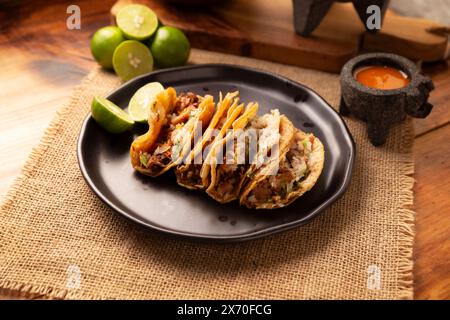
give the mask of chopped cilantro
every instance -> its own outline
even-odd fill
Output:
[[[148,158],[146,153],[141,153],[140,156],[140,163],[146,168],[148,168]]]
[[[303,139],[301,143],[302,143],[304,149],[307,149],[308,145],[308,139]]]

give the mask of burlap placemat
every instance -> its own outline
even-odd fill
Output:
[[[96,69],[74,92],[68,104],[63,107],[48,129],[40,144],[32,153],[21,174],[6,197],[0,209],[0,288],[29,294],[40,294],[49,298],[226,298],[351,299],[412,298],[412,252],[414,212],[407,208],[412,205],[413,161],[411,150],[413,134],[411,121],[393,128],[386,146],[376,149],[367,141],[365,125],[353,119],[345,118],[357,144],[357,159],[350,188],[345,195],[323,214],[309,224],[288,232],[249,242],[234,244],[206,244],[173,239],[140,227],[116,214],[96,197],[82,178],[76,158],[76,143],[82,122],[88,112],[93,95],[104,95],[121,84],[114,75]],[[336,107],[339,99],[339,76],[251,59],[194,50],[191,57],[191,63],[207,63],[218,62],[251,66],[280,74],[310,86]]]

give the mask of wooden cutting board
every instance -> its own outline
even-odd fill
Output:
[[[352,57],[363,51],[380,51],[397,53],[414,60],[432,61],[444,59],[448,54],[448,36],[438,32],[443,26],[432,21],[422,19],[399,17],[388,11],[381,32],[374,34],[367,33],[352,5],[335,3],[320,25],[310,37],[301,37],[294,32],[292,5],[291,0],[251,0],[231,0],[213,1],[217,3],[209,6],[181,6],[162,0],[118,0],[111,11],[113,16],[123,6],[130,3],[139,3],[146,4],[155,11],[162,23],[182,29],[190,39],[192,47],[246,56],[326,71],[339,72],[344,64]]]

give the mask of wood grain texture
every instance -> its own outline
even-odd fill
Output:
[[[450,142],[450,124],[446,126],[421,136],[415,140],[414,150],[416,155],[415,160],[416,169],[415,176],[416,180],[415,189],[416,227],[416,238],[414,254],[415,293],[416,299],[450,299],[450,253],[450,221],[449,217],[450,209]]]
[[[395,53],[409,58],[413,60],[434,61],[440,60],[446,55],[448,43],[447,38],[430,31],[434,29],[443,26],[438,23],[429,20],[397,16],[387,16],[383,25],[382,30],[379,34],[365,33],[362,46],[365,49],[371,51],[383,51]]]
[[[100,6],[88,1],[79,2],[82,13],[82,30],[66,30],[66,9],[69,3],[62,1],[55,1],[51,3],[44,1],[36,1],[27,5],[19,5],[26,3],[14,1],[2,1],[0,5],[0,60],[3,64],[3,70],[0,74],[0,121],[1,125],[0,144],[0,160],[2,164],[0,168],[0,195],[5,194],[9,186],[17,175],[32,148],[37,142],[57,110],[70,95],[73,87],[97,64],[91,59],[88,42],[93,30],[109,23],[108,9],[113,3],[113,0]]]
[[[434,107],[430,115],[425,119],[414,119],[415,132],[416,136],[419,136],[436,129],[449,124],[450,120],[449,114],[450,112],[450,75],[449,60],[432,63],[423,64],[424,73],[433,79],[434,84],[437,89],[431,93],[429,101]]]
[[[296,34],[293,25],[293,16],[292,1],[288,0],[277,1],[267,0],[244,0],[222,1],[210,7],[192,6],[179,7],[167,1],[159,0],[118,0],[112,11],[113,17],[121,7],[131,3],[142,3],[150,6],[157,14],[163,24],[175,26],[183,30],[189,37],[193,47],[241,55],[331,72],[339,72],[345,62],[362,50],[385,51],[401,54],[415,60],[432,61],[442,59],[445,55],[448,43],[447,37],[429,32],[429,28],[441,25],[429,20],[401,17],[391,13],[387,15],[382,30],[376,34],[367,33],[351,3],[335,3],[322,22],[310,37],[302,37]]]
[[[0,5],[0,59],[3,63],[3,71],[0,75],[0,160],[0,197],[5,194],[8,187],[18,174],[31,148],[37,144],[43,131],[59,107],[69,96],[73,87],[96,65],[90,55],[88,46],[89,38],[96,29],[110,22],[109,10],[114,1],[97,2],[85,0],[77,1],[82,11],[82,29],[78,31],[68,31],[65,26],[66,10],[71,1],[55,1],[51,3],[41,0],[30,2],[2,1]],[[431,93],[431,101],[436,106],[429,118],[415,121],[418,135],[415,145],[416,169],[415,205],[417,213],[415,255],[415,294],[417,299],[450,299],[450,266],[449,262],[450,244],[450,221],[448,217],[450,210],[450,151],[448,139],[450,138],[450,89],[450,74],[448,62],[429,65],[425,65],[425,72],[434,79],[437,89]],[[16,294],[0,293],[1,298],[17,298]]]
[[[223,1],[219,5],[206,8],[198,7],[178,7],[166,1],[154,0],[119,0],[111,11],[113,15],[122,7],[130,3],[143,3],[149,5],[157,14],[163,24],[177,27],[183,30],[189,38],[193,47],[252,57],[328,71],[339,72],[343,64],[357,53],[359,45],[359,39],[364,30],[355,11],[348,5],[334,6],[329,15],[324,20],[320,28],[315,31],[312,37],[306,38],[296,35],[293,26],[292,6],[290,1],[272,1],[266,0],[244,1]],[[339,19],[345,23],[335,23]]]

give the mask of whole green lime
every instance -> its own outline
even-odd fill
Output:
[[[122,32],[118,27],[112,26],[109,26],[98,29],[93,36],[90,43],[91,52],[96,61],[103,67],[109,69],[113,68],[112,61],[113,53],[117,46],[125,40],[123,36]]]
[[[166,26],[162,26],[157,30],[150,48],[157,66],[163,68],[180,66],[185,64],[189,58],[190,50],[190,45],[189,41],[183,32],[177,28]]]

